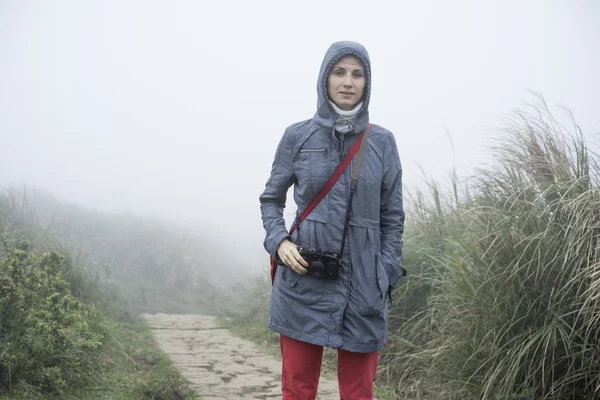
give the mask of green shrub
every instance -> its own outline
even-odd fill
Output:
[[[10,390],[16,385],[31,385],[43,392],[61,393],[68,385],[80,383],[86,379],[86,371],[90,372],[91,354],[92,350],[100,347],[103,341],[98,322],[101,317],[92,309],[84,306],[79,299],[73,296],[61,272],[63,257],[56,253],[46,253],[39,260],[26,242],[20,242],[15,249],[9,251],[0,262],[0,390]]]

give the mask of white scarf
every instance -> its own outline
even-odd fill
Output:
[[[339,132],[344,133],[348,132],[354,129],[356,119],[355,118],[358,113],[362,107],[363,103],[362,101],[354,107],[354,109],[347,111],[342,110],[334,103],[330,101],[330,103],[335,111],[337,115],[335,122],[335,130]]]

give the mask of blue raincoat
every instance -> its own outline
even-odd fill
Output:
[[[270,304],[269,328],[279,333],[298,340],[322,346],[357,352],[372,352],[380,350],[388,340],[388,290],[394,287],[405,272],[401,265],[404,218],[402,191],[402,170],[394,134],[373,123],[364,157],[353,201],[349,232],[338,278],[333,280],[315,278],[307,274],[302,276],[284,265],[277,268]],[[266,231],[265,248],[277,260],[277,248],[281,241],[289,237],[283,217],[287,191],[294,184],[294,198],[300,214],[328,179],[347,152],[360,132],[364,131],[369,122],[368,108],[371,88],[370,60],[365,48],[356,42],[337,42],[330,47],[325,56],[319,74],[317,111],[313,118],[288,126],[277,148],[270,176],[260,197],[262,220]],[[343,175],[317,207],[303,222],[290,239],[296,244],[336,253],[340,251],[354,160]],[[338,60],[347,55],[356,56],[364,63],[366,78],[362,107],[357,116],[354,130],[337,136],[334,127],[336,115],[328,99],[327,80],[331,69]]]

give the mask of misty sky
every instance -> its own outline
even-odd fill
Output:
[[[235,244],[235,249],[248,253],[249,264],[267,267],[258,199],[268,177],[276,145],[287,125],[313,116],[316,105],[316,81],[322,57],[333,40],[357,40],[366,46],[372,59],[373,86],[370,110],[371,120],[395,133],[404,167],[404,183],[409,189],[423,180],[422,172],[442,180],[455,164],[460,175],[470,174],[472,167],[490,160],[485,146],[493,137],[492,129],[514,109],[534,100],[528,89],[541,93],[552,107],[563,105],[571,109],[586,132],[599,132],[600,121],[600,1],[576,1],[311,1],[292,2],[276,1],[37,1],[0,0],[0,184],[28,183],[70,201],[102,210],[128,210],[202,224]],[[446,131],[452,134],[453,151]]]

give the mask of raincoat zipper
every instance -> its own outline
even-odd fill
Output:
[[[348,256],[348,289],[346,292],[345,301],[342,308],[340,321],[339,326],[343,343],[343,317],[344,313],[349,301],[349,286],[352,279],[352,271],[351,258],[352,257]],[[345,199],[345,204],[347,205],[349,196],[348,189],[348,172],[352,167],[353,161],[351,161],[350,165],[343,174],[344,183]],[[345,134],[340,132],[340,163],[342,160],[346,153],[345,148],[345,142],[344,144]],[[345,239],[349,241],[348,242],[346,254],[351,255],[349,236]]]
[[[300,153],[307,153],[320,152],[324,154],[326,153],[327,149],[323,148],[321,149],[302,149],[301,148]]]

